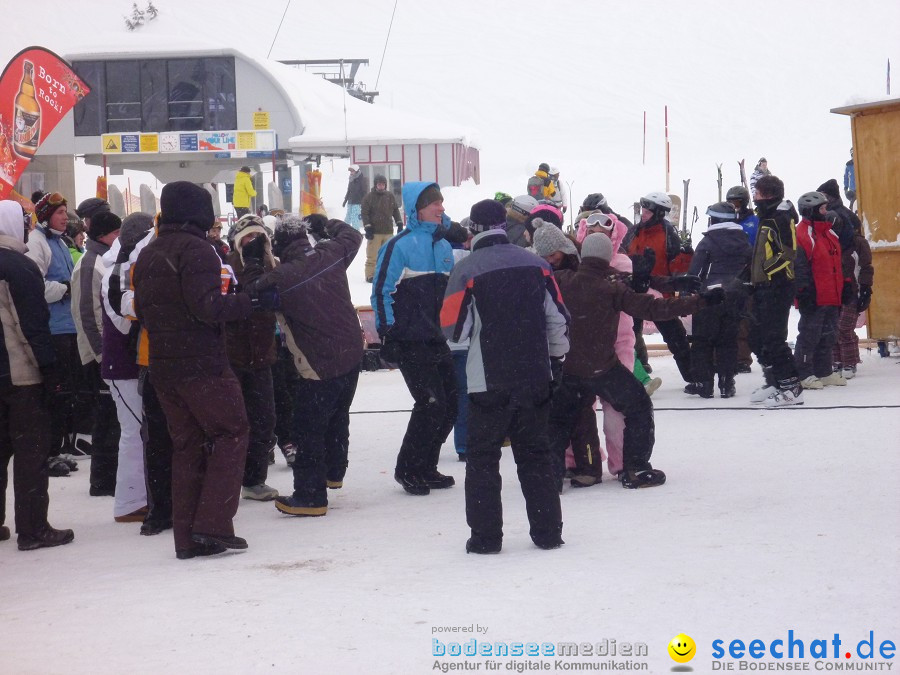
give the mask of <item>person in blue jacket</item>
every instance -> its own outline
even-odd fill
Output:
[[[445,238],[452,224],[443,207],[443,197],[437,183],[414,182],[404,184],[402,191],[407,227],[383,245],[378,254],[371,298],[376,317],[376,326],[382,342],[381,355],[386,362],[398,364],[415,402],[396,462],[395,479],[410,495],[428,495],[431,489],[449,488],[455,484],[454,478],[437,472],[437,465],[441,447],[452,428],[457,415],[457,383],[452,355],[440,326],[440,312],[453,262],[452,246]]]

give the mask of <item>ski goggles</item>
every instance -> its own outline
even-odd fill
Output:
[[[604,213],[592,213],[586,220],[586,225],[588,229],[597,228],[601,231],[607,234],[611,233],[613,229],[612,219]]]

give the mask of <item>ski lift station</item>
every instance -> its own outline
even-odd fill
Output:
[[[880,340],[900,337],[900,276],[900,179],[900,99],[890,99],[834,108],[831,112],[850,116],[859,214],[867,238],[870,242],[875,273],[875,284],[868,315],[868,336]]]
[[[45,140],[19,184],[22,195],[44,186],[75,196],[74,158],[78,155],[112,175],[120,175],[127,169],[149,172],[163,183],[181,180],[210,184],[218,191],[232,182],[236,171],[245,164],[256,170],[256,190],[271,208],[298,209],[291,195],[305,188],[306,173],[328,157],[346,158],[359,165],[371,183],[376,172],[386,176],[399,201],[402,182],[427,180],[454,187],[469,179],[480,182],[479,153],[465,130],[448,123],[432,120],[367,102],[350,75],[362,61],[333,61],[341,76],[339,82],[293,65],[257,58],[232,47],[187,46],[187,40],[167,41],[159,36],[131,34],[115,47],[105,40],[102,51],[57,50],[92,90]],[[262,186],[262,170],[275,177],[268,186]]]

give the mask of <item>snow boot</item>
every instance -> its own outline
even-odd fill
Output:
[[[264,483],[251,486],[243,486],[241,492],[242,499],[249,499],[259,501],[270,501],[276,498],[279,494],[277,490]]]
[[[855,376],[856,372],[856,365],[851,366],[845,366],[842,371],[845,380],[851,379]]]
[[[762,403],[777,390],[777,387],[771,367],[763,365],[764,385],[758,388],[752,392],[749,399],[751,403]]]
[[[779,380],[777,390],[767,398],[764,403],[768,407],[783,407],[795,405],[801,405],[804,403],[803,396],[803,386],[797,377],[792,377],[785,380]]]
[[[24,535],[20,534],[18,537],[18,549],[21,551],[34,550],[68,544],[74,540],[74,532],[70,529],[57,530],[48,525],[34,535]]]
[[[832,372],[832,373],[826,377],[818,379],[822,386],[846,386],[847,382],[843,375],[843,371]]]
[[[191,559],[195,557],[202,557],[216,555],[225,552],[227,549],[223,546],[216,544],[206,546],[196,546],[192,548],[180,550],[176,550],[176,558],[182,560]]]
[[[452,476],[448,476],[440,473],[435,469],[425,470],[423,474],[423,478],[426,485],[431,489],[446,489],[455,485],[455,480]]]
[[[666,481],[666,476],[664,472],[660,470],[651,468],[646,470],[632,471],[626,470],[620,473],[620,480],[623,487],[629,489],[633,489],[653,487],[663,485]]]
[[[502,545],[502,539],[496,539],[488,540],[477,538],[473,536],[466,541],[466,552],[478,554],[497,554],[501,551]]]
[[[421,476],[412,473],[396,470],[394,476],[395,481],[399,483],[407,493],[419,496],[430,494],[430,487]]]
[[[6,526],[0,526],[0,541],[10,540],[11,535],[11,530]]]
[[[305,504],[297,500],[292,496],[280,496],[275,498],[275,506],[277,510],[288,515],[312,517],[324,516],[327,512],[327,505],[321,506],[313,506]]]
[[[198,544],[208,546],[218,545],[229,549],[242,550],[249,548],[246,540],[240,537],[233,535],[216,535],[197,533],[192,533],[191,540]]]
[[[824,387],[823,381],[813,375],[810,375],[802,380],[801,383],[804,389],[816,390],[821,389]]]
[[[708,399],[713,398],[713,382],[711,381],[693,382],[688,383],[684,388],[684,393],[691,395],[696,395]]]
[[[654,377],[647,381],[644,385],[646,391],[649,396],[652,396],[655,391],[662,385],[662,379],[658,377]]]
[[[734,377],[725,377],[719,376],[718,383],[721,398],[730,398],[736,396],[736,389]]]

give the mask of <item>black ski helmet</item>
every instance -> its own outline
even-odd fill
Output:
[[[605,196],[601,193],[591,193],[585,198],[581,207],[581,212],[599,210],[608,205]]]
[[[805,193],[798,198],[798,208],[801,215],[810,217],[811,219],[818,214],[818,210],[821,205],[827,204],[827,197],[821,192],[814,191]]]
[[[724,201],[712,205],[708,207],[706,214],[709,218],[710,225],[725,222],[732,222],[736,221],[737,215],[735,207],[729,201]]]
[[[550,170],[549,164],[545,163],[540,163],[538,169],[538,171],[542,171],[548,174],[549,176]]]
[[[747,207],[750,203],[750,195],[748,189],[740,185],[729,188],[726,194],[726,199],[728,202],[741,200],[741,208]]]

